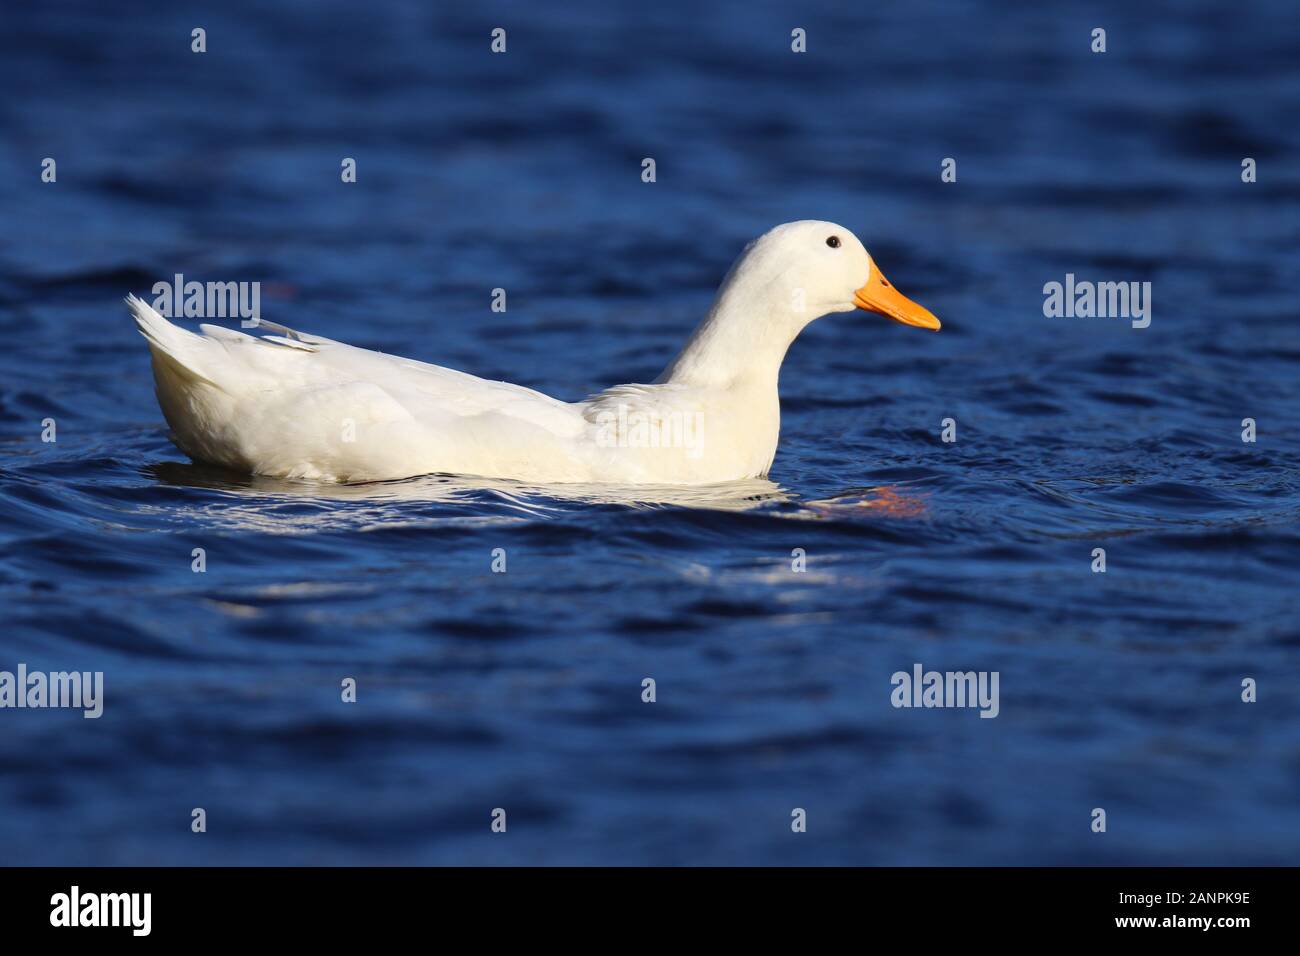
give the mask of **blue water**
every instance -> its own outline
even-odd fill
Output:
[[[1300,625],[1297,621],[1300,220],[1300,33],[1292,4],[807,4],[468,5],[458,13],[420,3],[79,3],[7,8],[0,56],[0,669],[103,670],[105,714],[0,709],[0,863],[688,863],[725,864],[1294,863],[1300,850]],[[769,481],[702,490],[572,491],[432,477],[356,488],[248,479],[191,464],[167,441],[147,357],[120,299],[168,278],[261,282],[266,319],[575,399],[611,384],[652,380],[683,342],[742,244],[780,221],[830,218],[857,233],[895,284],[944,319],[937,335],[862,314],[826,317],[794,344],[782,373],[782,442]],[[890,675],[920,662],[928,669],[998,671],[1001,714],[892,708]],[[1083,280],[1152,282],[1152,323],[1044,317],[1042,286],[1071,272]],[[488,53],[492,27],[507,27],[507,54]],[[192,27],[207,29],[208,53],[189,52]],[[808,54],[790,53],[792,28],[808,30]],[[1094,26],[1108,29],[1108,53],[1089,52]],[[358,182],[340,183],[342,157],[357,158]],[[344,677],[359,681],[358,703],[339,701]],[[489,832],[494,807],[508,811],[507,834]],[[958,182],[940,182],[942,158],[957,159]],[[508,312],[489,310],[494,287],[508,289]],[[1244,677],[1258,681],[1258,703],[1240,701]],[[1258,161],[1258,183],[1240,181],[1245,156]],[[808,811],[807,833],[790,832],[794,807]],[[57,160],[57,183],[39,181],[45,156]],[[640,182],[645,156],[657,159],[657,183]],[[207,833],[190,832],[194,807],[207,810]],[[1107,810],[1107,833],[1090,832],[1094,807]],[[641,702],[642,678],[657,680],[657,702]],[[207,572],[191,572],[191,549],[206,549]],[[494,548],[507,550],[507,573],[490,572]]]

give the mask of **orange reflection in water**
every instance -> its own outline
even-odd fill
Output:
[[[870,509],[875,513],[894,518],[915,518],[925,516],[928,510],[924,496],[899,487],[886,485],[864,489],[859,494],[841,496],[826,501],[810,502],[808,507],[816,512],[843,517],[847,509]]]

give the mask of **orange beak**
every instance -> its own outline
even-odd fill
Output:
[[[893,287],[873,261],[870,280],[854,294],[854,304],[859,308],[885,316],[904,324],[932,330],[941,329],[941,323],[931,312],[903,295]]]

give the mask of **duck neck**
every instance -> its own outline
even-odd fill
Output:
[[[658,382],[708,388],[746,391],[776,389],[781,364],[800,327],[790,317],[759,297],[734,295],[734,290],[724,288],[681,352],[659,377]]]

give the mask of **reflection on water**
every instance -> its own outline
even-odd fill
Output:
[[[388,481],[345,484],[249,476],[205,465],[168,461],[144,466],[142,473],[167,486],[210,489],[259,500],[247,507],[227,502],[219,510],[224,521],[265,530],[307,530],[346,515],[345,522],[353,525],[373,523],[377,512],[356,510],[331,515],[275,516],[274,503],[279,500],[306,500],[368,503],[377,505],[416,504],[462,505],[486,499],[518,513],[518,518],[544,517],[558,506],[613,505],[631,508],[671,507],[723,511],[750,511],[785,504],[793,507],[771,510],[776,515],[789,518],[853,520],[865,516],[888,518],[917,518],[926,515],[926,495],[897,484],[847,490],[827,497],[800,503],[797,495],[767,479],[752,479],[707,485],[540,484],[474,476],[434,475]],[[427,521],[482,523],[510,519],[499,515],[473,518],[459,510],[421,516]],[[393,518],[407,523],[418,520],[409,509],[393,509]]]
[[[849,489],[827,499],[807,502],[806,508],[815,514],[840,518],[849,517],[854,510],[878,517],[899,518],[921,518],[927,515],[927,495],[900,485],[883,485],[865,489]]]
[[[256,496],[318,499],[322,500],[427,503],[459,503],[488,493],[524,506],[531,498],[594,505],[620,505],[630,507],[666,506],[734,511],[790,500],[790,494],[769,479],[753,479],[709,485],[682,486],[641,484],[633,485],[565,483],[537,484],[513,480],[440,474],[396,480],[346,484],[248,476],[204,465],[169,461],[146,465],[143,473],[166,485],[209,489]]]

